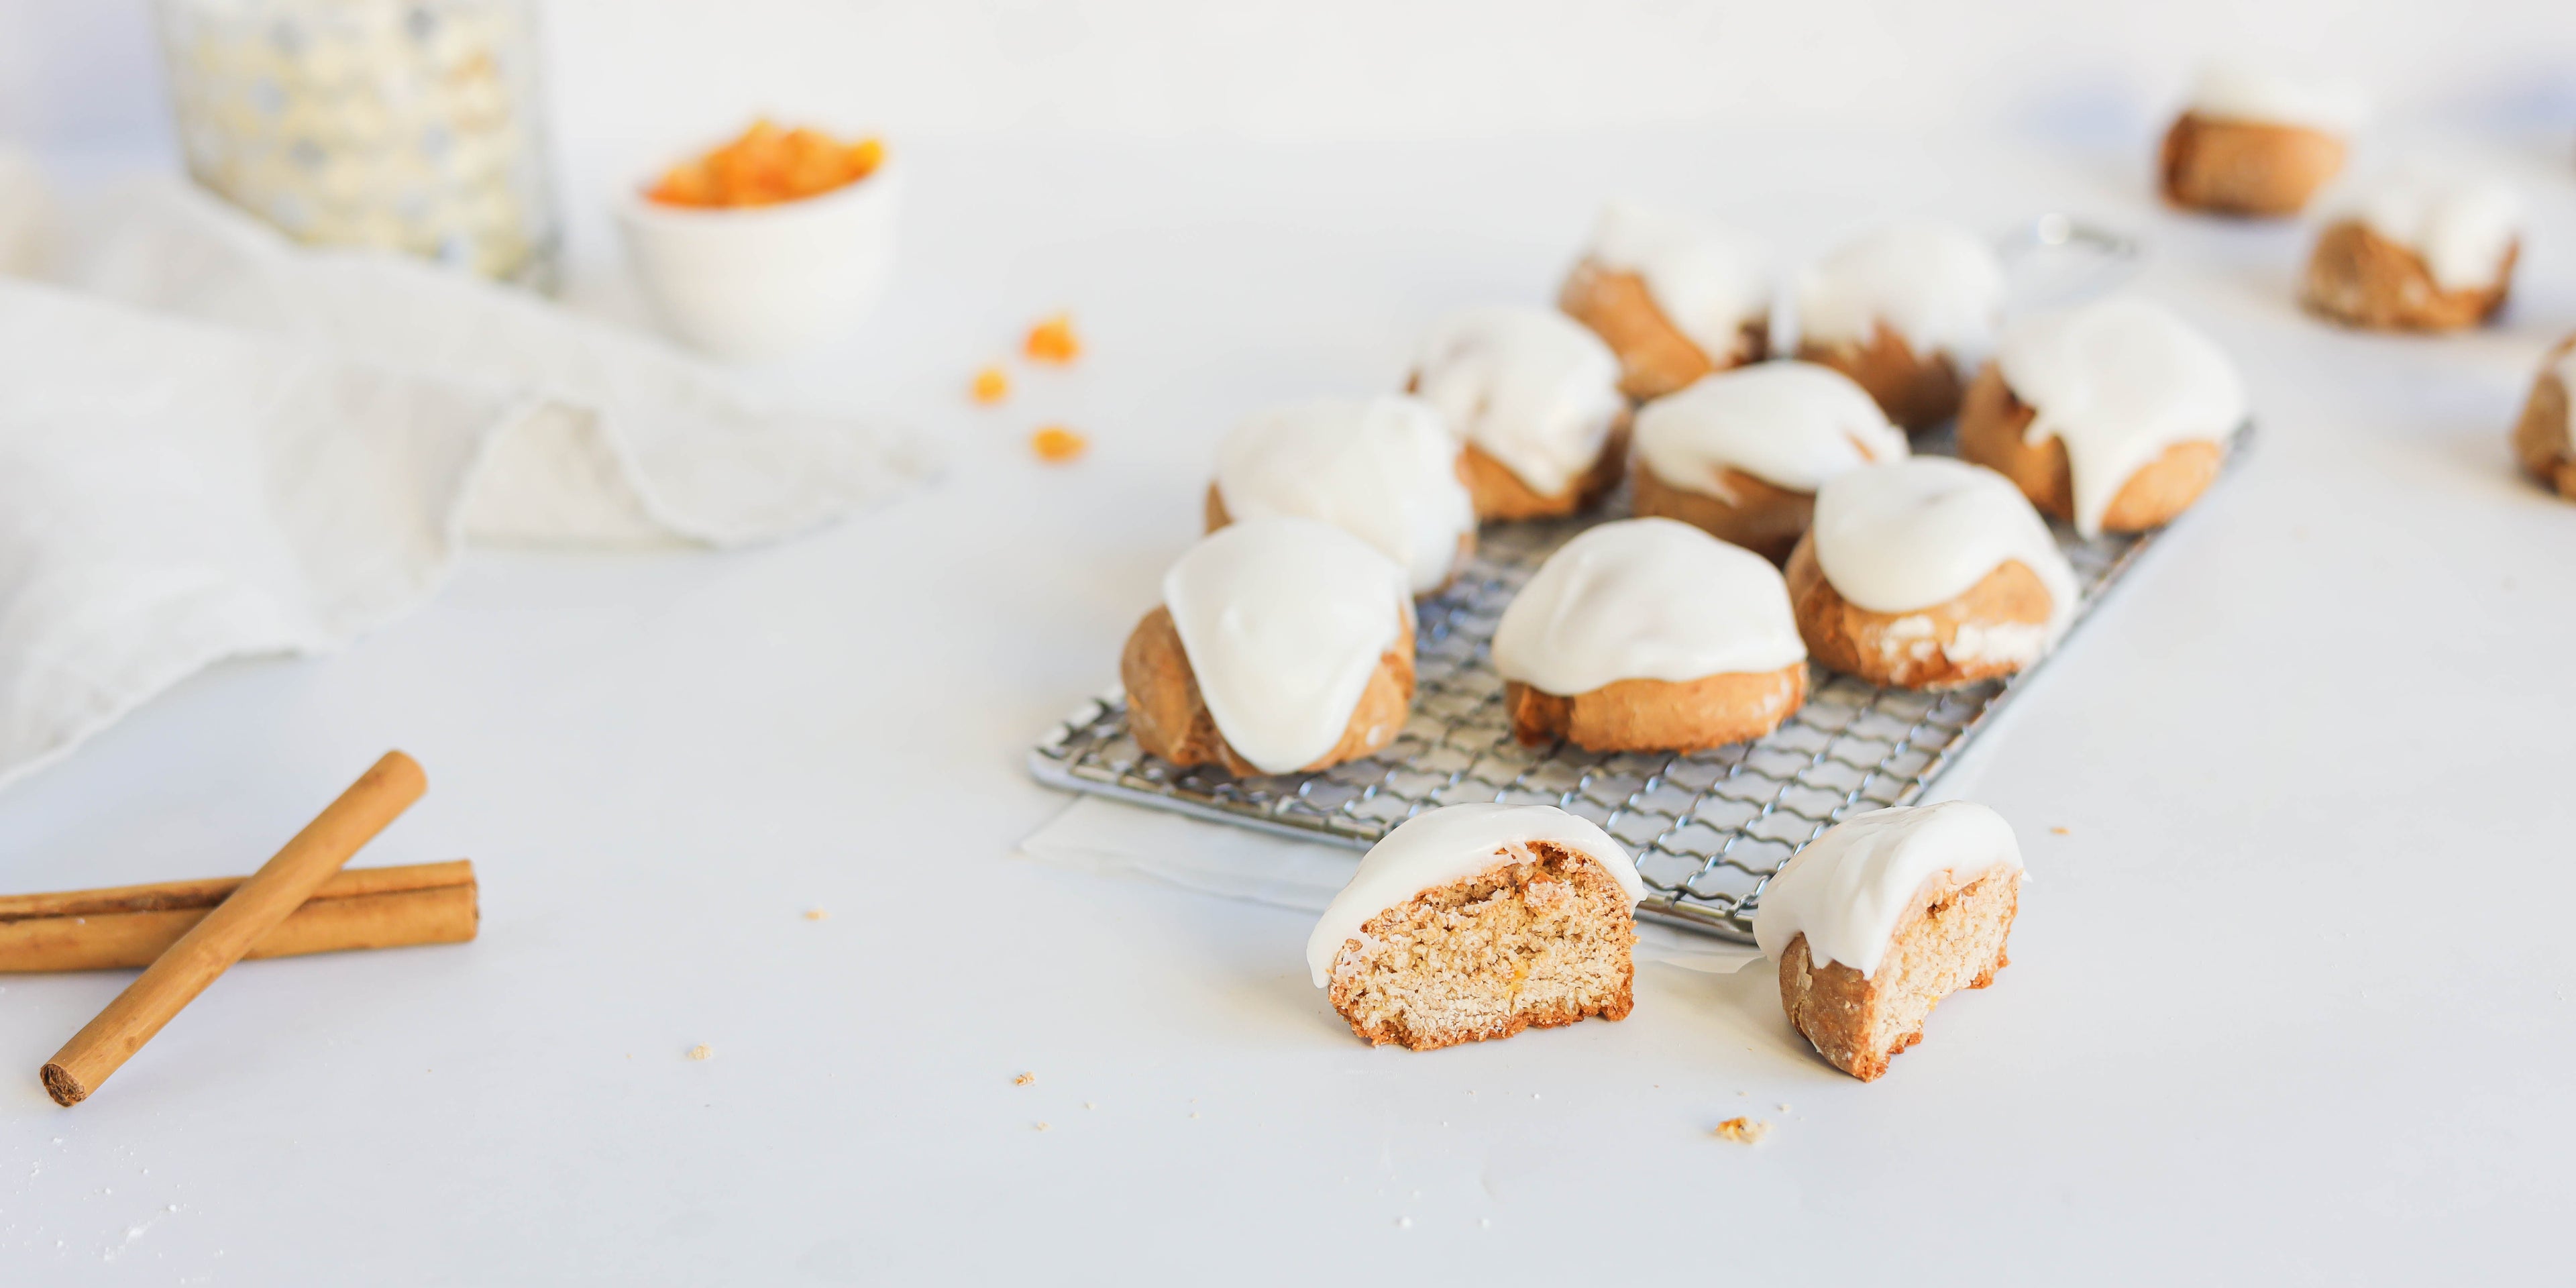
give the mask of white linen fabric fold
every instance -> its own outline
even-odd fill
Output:
[[[596,545],[746,545],[806,532],[925,478],[932,463],[909,436],[853,418],[782,412],[747,401],[717,371],[658,342],[573,316],[537,298],[387,254],[307,251],[174,180],[126,186],[31,231],[25,213],[47,203],[25,168],[0,166],[0,248],[34,279],[0,279],[0,685],[0,787],[20,777],[198,669],[229,656],[327,651],[422,604],[453,571],[467,538]]]

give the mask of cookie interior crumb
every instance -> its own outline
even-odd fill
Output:
[[[1334,958],[1330,1000],[1358,1036],[1377,1044],[1396,1043],[1417,1051],[1512,1036],[1528,1027],[1568,1024],[1590,1015],[1623,1018],[1631,1006],[1633,926],[1623,894],[1605,868],[1581,852],[1544,840],[1476,875],[1428,890],[1371,918]]]

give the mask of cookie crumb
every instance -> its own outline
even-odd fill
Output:
[[[982,405],[991,405],[999,403],[1007,397],[1010,391],[1009,378],[999,366],[988,366],[976,373],[970,385],[970,395],[973,401]]]
[[[2050,828],[2051,834],[2063,836],[2071,834],[2071,829],[2062,826]]]
[[[1024,342],[1024,351],[1029,360],[1056,365],[1068,365],[1081,355],[1082,345],[1073,328],[1069,313],[1059,313],[1038,323],[1030,329]]]
[[[1033,1072],[1024,1072],[1013,1078],[1013,1084],[1021,1086],[1033,1084],[1036,1080]]]
[[[1717,1137],[1735,1143],[1749,1145],[1759,1142],[1769,1130],[1768,1124],[1739,1116],[1724,1121],[1717,1125],[1713,1133]]]
[[[702,1043],[691,1047],[686,1054],[690,1060],[703,1061],[710,1059],[713,1055],[712,1046]]]
[[[814,921],[822,921],[827,919],[830,915],[827,910],[819,907],[807,909],[803,915],[805,920]]]
[[[1039,1121],[1034,1124],[1034,1130],[1041,1132],[1045,1132],[1051,1130],[1051,1124],[1045,1121]]]
[[[1082,1107],[1086,1110],[1091,1110],[1096,1109],[1096,1104],[1092,1102],[1084,1102]]]
[[[1061,426],[1047,426],[1036,431],[1030,438],[1030,449],[1043,461],[1050,464],[1062,464],[1072,462],[1084,454],[1089,442],[1083,435]]]

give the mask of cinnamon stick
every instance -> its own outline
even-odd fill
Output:
[[[233,877],[166,882],[108,889],[0,897],[0,974],[147,967],[247,879]],[[313,896],[247,950],[245,960],[326,952],[469,941],[478,931],[477,887],[470,861],[348,870],[333,875]]]
[[[423,794],[427,785],[421,769],[408,755],[392,750],[259,869],[184,934],[43,1067],[40,1076],[49,1095],[66,1108],[87,1097],[196,996],[311,897],[359,849]]]

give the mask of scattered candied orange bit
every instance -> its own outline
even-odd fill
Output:
[[[1739,1116],[1720,1122],[1711,1134],[1730,1142],[1748,1145],[1758,1143],[1768,1132],[1769,1124]]]
[[[970,389],[971,396],[978,404],[991,405],[1003,401],[1010,393],[1010,383],[1006,374],[999,366],[989,366],[977,372],[972,381]]]
[[[1067,463],[1076,459],[1087,450],[1088,442],[1084,436],[1062,426],[1048,426],[1035,432],[1030,439],[1031,448],[1041,460],[1053,464]]]
[[[671,167],[647,193],[648,199],[662,204],[708,208],[770,205],[815,196],[864,180],[883,164],[884,144],[874,137],[846,144],[821,131],[801,127],[783,130],[764,118],[755,122],[734,140],[692,160]]]
[[[1070,314],[1058,314],[1036,324],[1028,333],[1024,346],[1025,356],[1034,361],[1060,365],[1071,364],[1081,354],[1081,344],[1073,329]]]
[[[1013,1079],[1015,1085],[1029,1085],[1035,1082],[1034,1072],[1023,1072]]]

